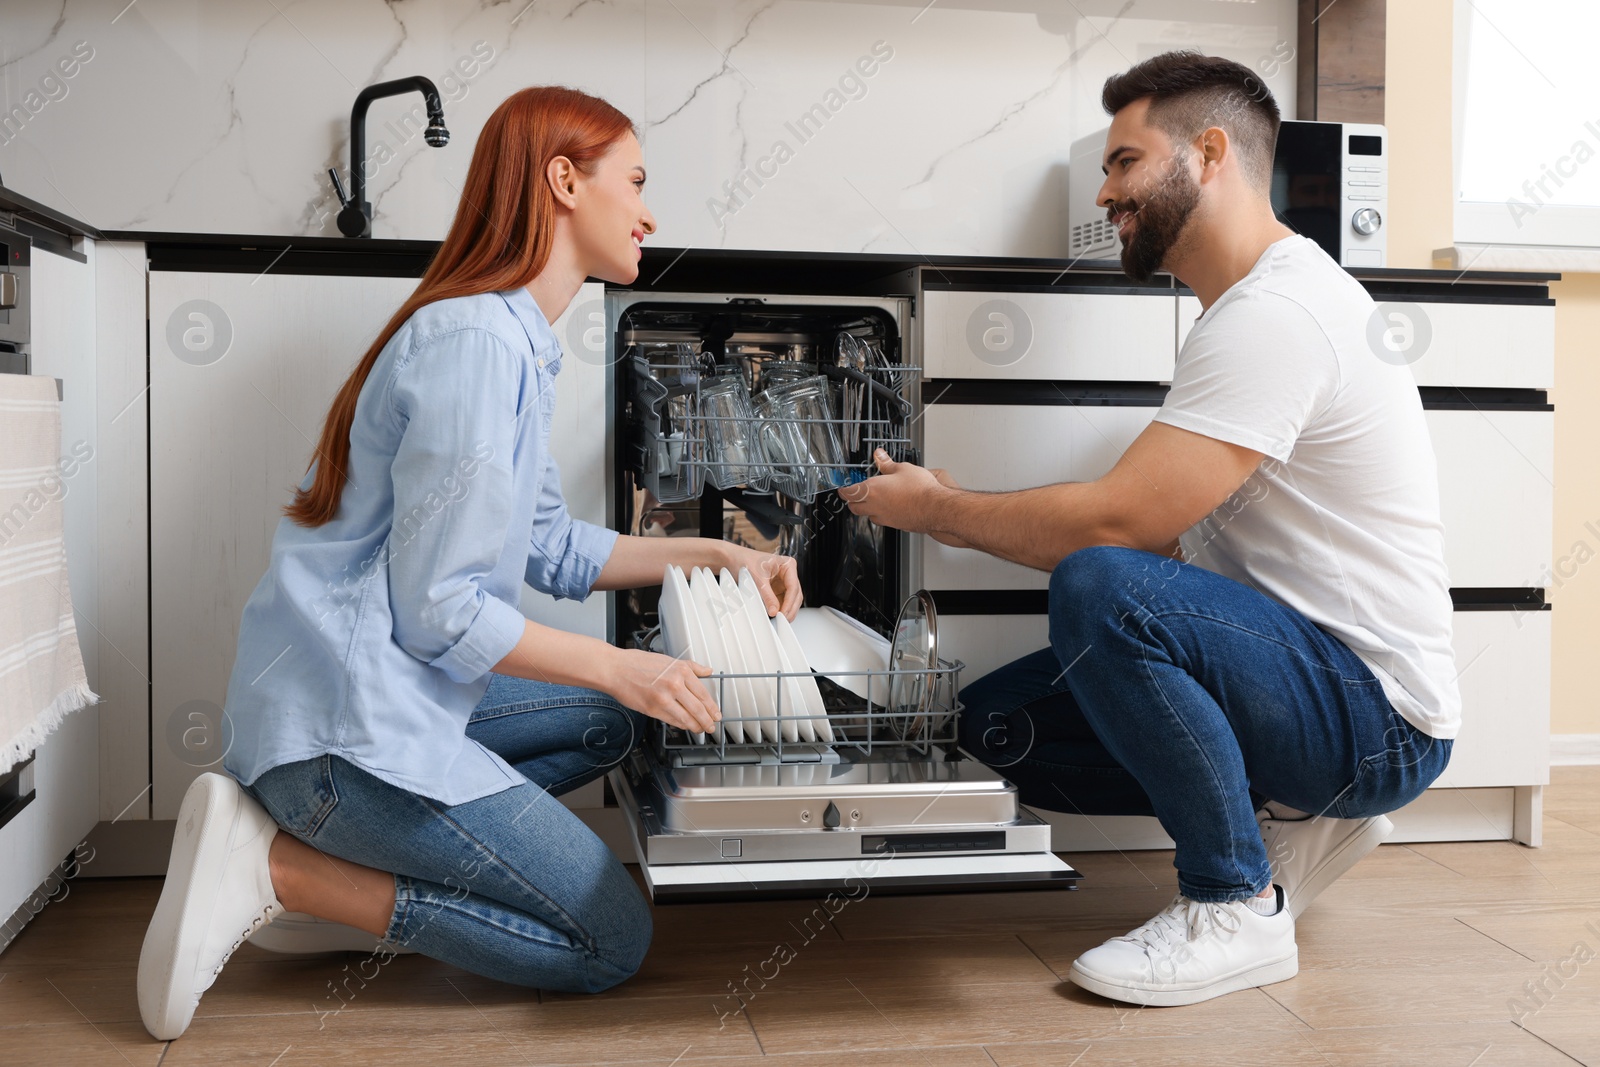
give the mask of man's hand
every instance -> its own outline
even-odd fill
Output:
[[[893,461],[882,448],[873,453],[879,473],[861,482],[840,488],[838,492],[853,513],[867,518],[873,523],[915,533],[926,532],[934,507],[933,501],[947,489],[933,472],[915,464]]]
[[[972,549],[976,547],[969,542],[953,534],[930,531],[929,536],[938,543],[957,548]],[[951,489],[960,489],[959,485],[947,471],[941,468],[930,468],[929,471],[942,486]]]

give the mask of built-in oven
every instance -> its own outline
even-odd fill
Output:
[[[885,655],[850,672],[719,671],[708,681],[725,712],[745,693],[742,729],[697,736],[652,721],[653,733],[610,778],[653,898],[662,902],[848,893],[1074,886],[1079,874],[1050,850],[1050,826],[1019,803],[1016,788],[1000,774],[958,752],[955,732],[961,668],[957,649],[935,645],[937,621],[923,597],[907,534],[860,520],[844,504],[837,489],[867,476],[875,448],[913,462],[920,457],[919,369],[906,339],[910,298],[788,296],[612,291],[607,298],[613,397],[612,513],[619,531],[645,537],[708,536],[794,557],[807,607],[882,643]],[[667,593],[653,587],[617,594],[612,627],[618,643],[667,651],[662,628]],[[798,731],[789,720],[801,672],[819,703]],[[751,717],[748,694],[766,684],[776,703]],[[904,655],[914,633],[918,655]]]
[[[29,309],[31,241],[27,236],[0,222],[0,373],[29,373],[30,318]]]

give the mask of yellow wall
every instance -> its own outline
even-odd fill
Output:
[[[1551,288],[1556,304],[1556,386],[1550,397],[1556,408],[1554,554],[1558,572],[1547,595],[1553,604],[1552,733],[1600,733],[1600,656],[1594,646],[1600,631],[1600,539],[1583,527],[1590,520],[1600,529],[1600,420],[1592,415],[1600,406],[1600,364],[1595,351],[1600,332],[1600,274],[1568,274]],[[1432,267],[1432,251],[1452,245],[1451,102],[1452,78],[1452,0],[1407,0],[1387,4],[1386,124],[1390,133],[1390,265],[1401,267]]]

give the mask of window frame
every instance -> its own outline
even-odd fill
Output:
[[[1495,245],[1548,247],[1559,249],[1600,249],[1600,205],[1590,206],[1546,204],[1530,216],[1517,220],[1513,218],[1506,201],[1486,202],[1461,199],[1462,160],[1473,5],[1469,0],[1455,0],[1452,30],[1452,154],[1453,240],[1456,245]]]

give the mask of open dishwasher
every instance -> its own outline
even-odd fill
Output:
[[[939,646],[932,600],[915,589],[904,533],[873,526],[850,512],[836,490],[868,476],[874,449],[917,462],[917,367],[904,358],[905,299],[855,297],[773,297],[619,292],[607,295],[614,359],[614,513],[619,531],[639,536],[708,536],[795,557],[807,607],[827,610],[885,645],[881,663],[827,672],[720,670],[710,679],[728,729],[695,736],[652,720],[652,733],[610,777],[653,900],[667,902],[990,889],[1075,887],[1079,873],[1050,851],[1050,826],[1020,805],[1016,789],[998,773],[955,750],[961,662]],[[618,593],[614,622],[618,639],[662,652],[663,591],[654,587]],[[783,706],[802,674],[819,704],[816,731],[791,725],[796,708]],[[726,714],[744,685],[771,687],[775,705],[731,723]]]

